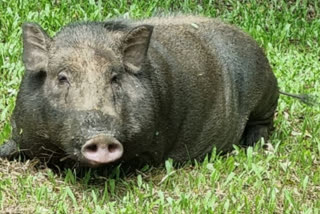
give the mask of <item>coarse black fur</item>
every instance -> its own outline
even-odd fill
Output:
[[[166,17],[132,21],[117,20],[105,22],[89,22],[72,24],[65,27],[51,39],[38,25],[28,23],[24,25],[24,61],[26,72],[21,85],[12,119],[13,131],[11,142],[15,142],[29,157],[50,157],[51,161],[73,161],[77,163],[86,163],[80,151],[84,143],[93,136],[100,134],[110,135],[123,144],[124,153],[119,162],[136,162],[158,164],[169,158],[179,162],[202,157],[216,147],[218,151],[230,151],[234,145],[250,146],[263,137],[267,140],[273,125],[273,117],[279,96],[277,82],[264,53],[254,40],[237,28],[215,19],[193,16],[182,16],[178,17]],[[7,156],[0,148],[1,157]]]

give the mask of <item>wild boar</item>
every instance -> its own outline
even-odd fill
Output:
[[[219,151],[228,152],[236,145],[250,146],[262,138],[267,140],[273,125],[273,118],[279,94],[276,80],[264,52],[252,38],[238,28],[215,19],[195,16],[177,16],[173,17],[157,17],[141,20],[132,20],[116,19],[104,22],[83,22],[70,24],[66,26],[52,38],[36,23],[24,23],[23,28],[23,60],[25,67],[25,73],[21,84],[11,122],[13,129],[12,137],[0,150],[0,156],[5,157],[18,150],[31,158],[37,157],[52,161],[72,161],[93,167],[120,162],[129,163],[137,160],[142,163],[157,164],[171,157],[176,163],[203,157],[215,147]]]

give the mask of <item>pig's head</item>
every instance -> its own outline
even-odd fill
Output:
[[[142,139],[147,140],[148,133],[153,129],[154,105],[154,99],[152,94],[147,54],[150,39],[152,32],[152,26],[146,25],[131,27],[121,23],[113,22],[105,23],[80,23],[70,25],[64,28],[54,37],[50,38],[44,30],[37,24],[27,23],[23,25],[23,60],[26,71],[20,89],[13,117],[13,140],[19,144],[21,150],[32,156],[44,156],[64,158],[69,158],[91,166],[106,164],[135,156],[144,149]]]

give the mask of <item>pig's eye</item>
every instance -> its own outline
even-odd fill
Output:
[[[119,75],[117,74],[112,74],[111,79],[111,83],[113,83],[118,84],[119,82]]]
[[[58,75],[58,79],[59,83],[63,84],[64,83],[68,83],[69,85],[69,82],[67,76],[64,72],[60,72]]]

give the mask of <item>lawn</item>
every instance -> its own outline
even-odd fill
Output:
[[[320,213],[320,110],[319,106],[320,90],[320,1],[249,0],[235,1],[191,0],[185,1],[163,0],[140,1],[136,0],[82,1],[71,0],[37,1],[20,1],[0,0],[0,144],[10,136],[11,128],[9,119],[15,104],[15,100],[24,71],[21,57],[22,51],[21,26],[24,21],[37,22],[52,35],[69,22],[83,20],[106,20],[112,17],[122,16],[136,18],[142,18],[164,13],[190,13],[219,18],[240,27],[254,37],[264,49],[276,75],[282,91],[318,96],[318,104],[310,107],[292,98],[281,96],[275,117],[275,130],[269,142],[261,142],[255,146],[247,149],[237,148],[233,152],[223,156],[218,155],[215,151],[202,162],[191,162],[177,168],[170,159],[161,167],[147,166],[140,170],[123,176],[119,176],[120,169],[113,170],[107,178],[98,176],[95,171],[87,171],[84,177],[78,178],[73,170],[65,169],[59,173],[38,164],[36,160],[24,162],[10,162],[0,159],[0,213]]]

